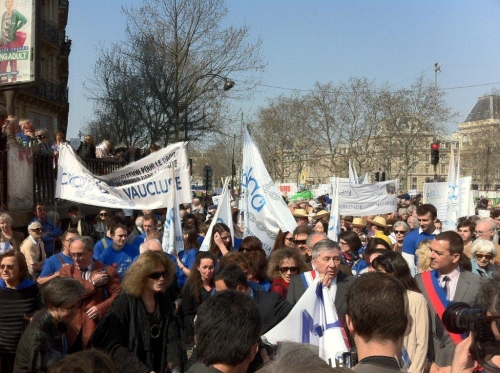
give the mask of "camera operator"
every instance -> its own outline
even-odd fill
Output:
[[[491,373],[500,373],[500,273],[496,273],[493,278],[484,283],[480,290],[479,299],[485,310],[475,309],[466,309],[467,316],[462,310],[455,313],[455,315],[448,317],[449,323],[445,319],[446,324],[455,324],[459,331],[471,331],[469,337],[460,342],[456,347],[451,369],[451,373],[459,373],[472,372],[479,364],[484,368],[484,372]]]

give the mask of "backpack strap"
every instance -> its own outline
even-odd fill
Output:
[[[63,259],[60,253],[59,253],[56,255],[61,264],[62,265],[66,264]]]

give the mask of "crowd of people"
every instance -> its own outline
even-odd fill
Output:
[[[92,371],[145,372],[209,372],[284,371],[291,350],[299,356],[308,356],[308,363],[319,371],[348,371],[343,368],[331,367],[306,347],[285,344],[275,356],[259,337],[284,320],[317,277],[328,290],[351,350],[356,352],[359,362],[352,370],[360,372],[396,371],[425,372],[451,371],[457,339],[445,329],[441,320],[444,307],[453,301],[473,306],[479,304],[481,290],[488,281],[498,281],[500,209],[488,211],[488,217],[471,216],[458,219],[456,231],[442,231],[435,206],[403,194],[398,199],[398,212],[373,216],[343,216],[337,242],[327,238],[331,202],[326,195],[313,200],[288,202],[288,206],[297,223],[294,231],[278,231],[272,251],[266,252],[257,236],[244,237],[237,203],[232,203],[233,217],[232,228],[220,222],[213,224],[210,237],[206,237],[216,206],[194,197],[192,203],[179,206],[185,250],[165,254],[161,242],[166,210],[117,211],[101,208],[96,216],[86,217],[81,213],[82,206],[71,206],[63,218],[42,204],[37,204],[26,232],[16,229],[16,222],[6,213],[0,213],[0,372],[57,372],[67,370],[84,356]],[[210,242],[209,251],[198,250],[205,238]]]

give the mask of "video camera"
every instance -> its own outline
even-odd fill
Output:
[[[450,332],[460,334],[470,332],[474,332],[474,342],[470,350],[471,353],[476,360],[483,360],[486,355],[498,355],[500,352],[500,341],[496,340],[486,315],[486,310],[478,308],[471,308],[468,304],[461,302],[452,302],[446,309],[442,317],[443,326]]]

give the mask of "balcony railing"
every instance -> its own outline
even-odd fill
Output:
[[[64,41],[61,43],[60,50],[60,56],[63,57],[68,57],[71,51],[71,47],[72,41],[66,37]]]
[[[69,2],[68,0],[59,0],[59,6],[66,6],[70,3]]]
[[[51,43],[57,45],[59,45],[59,30],[57,26],[47,21],[42,19],[41,26],[41,33],[42,37]]]
[[[57,177],[57,158],[49,154],[34,153],[33,177],[34,183],[33,189],[34,191],[34,204],[41,202],[47,204],[52,204],[56,201],[54,197]],[[105,159],[82,159],[90,172],[96,175],[105,175],[115,171],[124,166],[124,164],[118,160],[114,159],[109,160]]]
[[[51,101],[66,105],[68,104],[68,87],[61,87],[54,83],[48,81],[44,79],[40,79],[40,83],[37,87],[29,88],[27,91],[31,93],[44,98]]]

